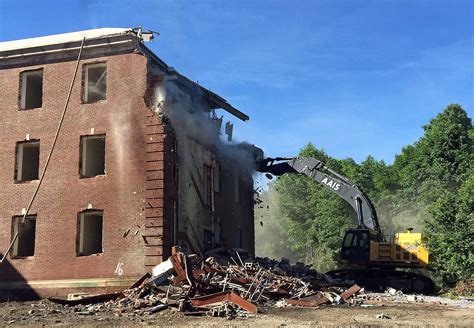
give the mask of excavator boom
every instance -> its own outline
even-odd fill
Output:
[[[308,157],[297,157],[293,158],[267,158],[260,161],[258,171],[279,176],[288,173],[305,174],[346,201],[357,213],[357,228],[346,231],[341,248],[341,258],[351,264],[361,268],[350,268],[333,271],[326,273],[327,276],[342,281],[350,280],[371,288],[383,288],[389,286],[396,288],[402,288],[406,291],[429,293],[433,292],[434,284],[429,278],[415,273],[395,270],[397,268],[423,268],[428,262],[428,253],[421,241],[421,233],[397,233],[394,240],[387,241],[382,232],[374,205],[362,189],[345,177],[325,166],[325,163],[314,158]]]
[[[293,173],[304,174],[310,177],[329,190],[333,192],[346,201],[354,209],[357,214],[358,227],[361,229],[368,229],[375,233],[377,237],[377,241],[385,241],[378,219],[375,208],[369,198],[362,190],[362,189],[343,176],[325,166],[324,162],[311,157],[296,157],[294,158],[266,158],[260,162],[259,171],[269,173],[278,176],[288,173]]]

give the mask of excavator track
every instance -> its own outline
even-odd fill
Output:
[[[331,271],[326,273],[327,278],[335,282],[348,282],[355,283],[369,290],[376,291],[384,291],[389,287],[399,290],[405,293],[415,293],[428,295],[434,293],[435,285],[431,279],[422,275],[411,272],[393,270],[375,269],[344,269]]]

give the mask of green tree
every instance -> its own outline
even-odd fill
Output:
[[[431,255],[432,266],[436,271],[443,285],[450,287],[454,286],[457,282],[474,278],[472,269],[474,267],[474,172],[473,170],[468,178],[456,194],[448,191],[443,191],[430,208],[431,217],[426,221],[426,242]]]
[[[350,217],[354,215],[351,208],[336,195],[325,189],[315,181],[304,176],[289,174],[279,178],[271,188],[276,194],[281,224],[284,228],[290,247],[298,257],[308,263],[313,263],[318,270],[323,271],[334,268],[337,263],[338,252],[343,235],[350,222]],[[311,144],[309,144],[300,151],[299,156],[313,157],[323,161],[329,166],[340,172],[342,168],[341,162],[330,157],[322,150],[317,149]],[[345,165],[346,168],[352,167],[349,160]]]
[[[434,202],[441,191],[456,192],[459,187],[465,180],[474,160],[472,137],[472,121],[464,110],[458,104],[452,104],[447,107],[424,127],[424,135],[413,145],[405,147],[400,155],[396,157],[394,164],[399,179],[401,196],[400,202],[408,205],[413,198],[421,205],[428,205]]]
[[[423,136],[413,144],[406,146],[396,158],[392,166],[369,156],[359,164],[350,158],[339,160],[331,157],[322,150],[309,144],[301,150],[299,156],[316,158],[325,162],[327,166],[347,177],[362,188],[373,201],[386,234],[398,232],[410,227],[425,231],[425,241],[431,254],[431,264],[438,274],[443,285],[450,286],[461,280],[472,278],[474,225],[473,219],[474,185],[474,132],[471,119],[459,105],[453,104],[448,106],[425,126]],[[289,174],[278,178],[270,187],[275,210],[272,214],[272,223],[276,228],[271,232],[281,237],[298,259],[313,263],[321,271],[334,268],[337,264],[338,252],[343,235],[347,228],[354,225],[355,215],[353,209],[336,195],[305,176]]]
[[[403,148],[401,154],[396,156],[394,163],[392,167],[394,176],[396,176],[396,196],[391,201],[391,210],[392,221],[398,230],[411,226],[422,230],[425,219],[431,216],[429,208],[440,197],[446,193],[455,193],[466,179],[473,162],[472,121],[464,110],[458,104],[450,104],[424,127],[424,135],[416,142]]]

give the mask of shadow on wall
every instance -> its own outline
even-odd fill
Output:
[[[41,297],[30,287],[26,284],[26,280],[11,264],[6,258],[5,261],[0,264],[0,302],[11,301],[17,301],[36,300]],[[0,253],[0,259],[4,255]],[[19,288],[12,289],[17,286]]]

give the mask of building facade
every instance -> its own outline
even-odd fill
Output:
[[[216,111],[223,110],[242,120],[248,120],[247,116],[233,107],[222,98],[186,78],[167,65],[146,47],[143,40],[150,37],[140,30],[124,29],[99,29],[46,37],[0,43],[0,255],[9,251],[0,267],[0,292],[4,295],[64,295],[81,289],[91,293],[126,287],[169,255],[172,245],[179,245],[192,252],[203,252],[216,246],[239,247],[254,251],[252,174],[231,163],[233,145],[218,143],[222,120],[217,117]],[[214,141],[207,141],[210,134]]]

